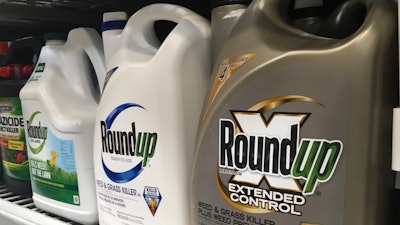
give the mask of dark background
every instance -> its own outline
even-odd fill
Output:
[[[102,20],[103,12],[119,11],[123,11],[127,12],[129,16],[144,6],[155,3],[171,3],[180,5],[188,8],[196,12],[206,18],[210,20],[211,8],[211,0],[196,0],[194,1],[176,0],[86,0],[5,0],[0,2],[0,40],[12,40],[28,36],[41,36],[47,32],[53,32],[68,31],[73,28],[80,27],[92,27],[100,31]],[[161,25],[157,27],[160,29],[168,30],[170,26]]]

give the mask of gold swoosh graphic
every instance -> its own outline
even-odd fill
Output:
[[[280,96],[273,98],[265,100],[249,108],[248,111],[258,111],[263,113],[263,114],[270,110],[275,108],[286,103],[298,101],[309,102],[317,104],[325,108],[322,104],[315,100],[311,98],[305,96],[297,95],[288,95],[286,96]]]

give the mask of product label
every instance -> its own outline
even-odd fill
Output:
[[[271,211],[286,213],[301,216],[301,212],[296,208],[305,204],[306,200],[304,196],[313,194],[318,184],[329,181],[334,172],[342,151],[342,142],[338,140],[332,140],[305,138],[299,139],[300,127],[309,115],[305,113],[275,113],[267,120],[261,112],[264,107],[271,107],[267,105],[261,105],[262,108],[255,111],[231,111],[234,120],[220,119],[219,126],[220,130],[219,145],[219,174],[232,175],[231,180],[225,185],[219,175],[217,179],[220,190],[228,190],[221,193],[230,200],[230,204],[249,212],[260,211],[260,212]],[[268,101],[264,103],[277,105],[281,103],[303,98],[302,102],[308,99],[301,96],[283,96],[272,101]],[[262,188],[261,182],[265,180],[273,190]],[[302,179],[305,185],[300,185],[297,179]],[[278,190],[286,190],[284,192]]]
[[[258,78],[242,84],[241,89],[225,102],[218,114],[214,116],[200,145],[198,161],[198,169],[195,176],[197,224],[202,225],[232,224],[295,225],[335,225],[343,223],[344,197],[344,166],[346,147],[348,91],[346,81],[339,76],[328,76],[323,78],[328,85],[321,89],[303,80],[317,82],[321,78],[314,75],[316,71],[298,75],[298,71],[307,71],[309,67],[305,66],[300,68],[287,68],[274,71],[261,71],[253,76]]]
[[[75,155],[74,144],[72,140],[67,140],[57,137],[50,128],[45,115],[40,111],[34,111],[26,121],[26,127],[27,143],[29,151],[30,167],[32,179],[32,189],[34,193],[62,202],[74,205],[80,205],[80,198],[78,188],[78,181],[75,160]]]
[[[0,100],[0,144],[4,174],[15,179],[30,181],[29,165],[26,146],[25,141],[24,120],[23,119],[20,99],[17,97],[2,97]]]
[[[159,154],[159,135],[156,127],[151,120],[151,115],[145,107],[136,103],[127,103],[119,105],[115,108],[102,120],[98,121],[97,133],[101,149],[100,155],[102,167],[101,170],[105,176],[101,176],[96,180],[102,222],[104,216],[111,217],[116,216],[121,223],[145,224],[151,218],[156,218],[159,206],[162,204],[162,191],[160,187],[151,185],[151,180],[144,184],[138,181],[146,171],[157,167],[152,162]],[[154,182],[159,182],[155,175]],[[131,208],[139,209],[132,212]],[[140,121],[134,118],[142,118]]]
[[[46,63],[44,62],[38,62],[34,71],[29,78],[27,82],[29,83],[30,82],[34,82],[38,81],[41,77],[45,69],[46,65]]]

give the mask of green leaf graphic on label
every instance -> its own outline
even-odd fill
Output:
[[[31,141],[28,141],[28,145],[30,150],[33,154],[37,154],[42,151],[43,148],[45,144],[47,136],[47,127],[41,127],[41,124],[39,120],[39,126],[31,126],[33,119],[42,112],[38,111],[34,113],[33,113],[27,122],[28,134],[28,138],[30,138],[42,140],[42,142],[39,146],[35,147],[34,148],[31,144]]]

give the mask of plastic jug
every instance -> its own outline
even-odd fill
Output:
[[[388,1],[345,1],[321,19],[315,34],[295,27],[289,13],[290,0],[253,0],[251,4],[237,16],[236,21],[226,33],[224,44],[216,54],[216,61],[213,70],[214,81],[210,88],[203,110],[198,135],[193,183],[193,224],[222,224],[353,225],[395,224],[391,212],[394,175],[390,167],[391,131],[392,108],[396,106],[398,99],[397,50],[395,5]],[[232,13],[229,5],[215,8],[222,15]],[[321,32],[330,29],[337,31],[333,35]],[[226,28],[213,26],[217,33]],[[219,23],[220,17],[212,18],[212,23]],[[358,20],[363,22],[354,30]],[[354,11],[361,12],[354,15],[347,14]]]
[[[2,168],[4,168],[4,178],[7,189],[15,193],[30,196],[32,195],[29,165],[25,140],[24,122],[22,113],[21,104],[19,97],[19,92],[26,82],[32,71],[40,52],[42,41],[36,38],[30,37],[13,40],[8,47],[8,42],[0,43],[0,53],[6,53],[0,58],[0,63],[5,63],[0,68],[0,147],[2,158]]]
[[[15,193],[30,196],[32,195],[29,165],[27,151],[25,141],[24,123],[19,95],[20,90],[26,82],[26,80],[2,80],[0,83],[0,146],[2,158],[2,163],[1,167],[4,171],[4,179],[8,189]]]
[[[96,121],[94,141],[94,152],[96,183],[99,211],[99,221],[101,225],[132,224],[155,225],[159,224],[168,225],[172,224],[183,225],[190,224],[190,182],[194,156],[194,150],[197,127],[201,109],[210,75],[210,24],[206,19],[183,7],[169,4],[153,4],[142,8],[125,21],[126,14],[120,12],[104,14],[103,39],[108,73],[107,80],[100,103]],[[153,25],[158,20],[176,22],[175,26],[162,43],[157,38]]]
[[[36,68],[25,86],[21,89],[20,94],[25,124],[25,132],[30,164],[33,198],[35,204],[38,208],[83,224],[97,224],[98,220],[93,163],[93,134],[95,117],[99,99],[99,86],[103,86],[105,74],[105,67],[103,51],[100,35],[93,28],[77,28],[70,31],[67,38],[59,34],[45,34],[46,44],[41,51]],[[92,74],[93,67],[96,75]]]

